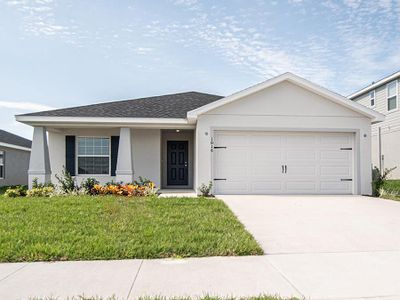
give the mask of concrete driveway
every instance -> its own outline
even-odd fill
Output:
[[[266,258],[287,281],[301,294],[306,298],[321,299],[400,299],[400,202],[357,196],[220,196],[261,244],[266,254]]]
[[[316,253],[386,251],[400,251],[400,202],[359,196],[218,196],[223,199],[238,217],[261,244],[266,254],[297,253]]]

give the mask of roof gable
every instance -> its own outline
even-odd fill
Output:
[[[281,75],[231,95],[191,111],[187,115],[188,119],[192,121],[196,120],[199,115],[204,114],[214,109],[233,102],[276,85],[282,82],[287,81],[303,88],[309,91],[346,108],[365,116],[371,119],[372,122],[379,122],[384,120],[384,115],[365,107],[329,90],[304,79],[291,73],[285,73]]]
[[[208,111],[203,115],[237,115],[260,116],[280,116],[329,117],[347,117],[366,118],[363,115],[327,99],[315,93],[301,87],[289,81],[283,81],[268,88],[259,91],[234,101]]]

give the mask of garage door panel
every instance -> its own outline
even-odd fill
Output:
[[[336,165],[334,166],[321,166],[320,169],[320,175],[325,176],[323,175],[330,176],[351,176],[351,168],[347,165],[340,166]]]
[[[306,193],[304,192],[310,193],[314,193],[316,188],[316,182],[312,179],[308,180],[290,180],[286,181],[286,189],[288,193]]]
[[[214,150],[214,178],[226,179],[226,181],[215,181],[215,192],[223,194],[340,194],[351,194],[353,190],[353,182],[340,180],[353,180],[353,143],[354,136],[350,133],[316,133],[254,132],[229,132],[217,131],[214,136],[216,145],[227,148]],[[282,170],[282,166],[287,166],[286,171]]]
[[[235,194],[248,194],[250,190],[247,183],[242,181],[237,181],[231,180],[233,181],[217,181],[216,184],[216,193]]]
[[[295,150],[287,150],[286,153],[286,157],[287,161],[296,160],[314,160],[317,158],[317,154],[315,150],[311,149],[307,149],[301,150],[303,149],[299,149]]]
[[[249,152],[249,158],[253,161],[260,163],[267,162],[276,161],[277,159],[281,160],[282,158],[282,151],[280,150],[270,150],[266,148],[257,148],[257,151],[251,150]]]
[[[249,170],[248,174],[250,178],[249,179],[259,180],[271,178],[279,178],[282,174],[282,170],[281,165],[273,164],[265,164],[261,165],[258,165],[253,168]]]
[[[301,147],[309,148],[316,144],[317,140],[317,138],[313,136],[306,135],[299,133],[301,134],[287,135],[286,142],[286,146],[290,146]]]
[[[252,134],[247,137],[247,141],[250,146],[265,147],[266,149],[271,148],[280,148],[282,145],[282,137],[280,136],[268,136],[261,134]]]
[[[337,149],[333,150],[334,149],[330,150],[321,150],[320,152],[320,156],[322,160],[343,160],[347,161],[351,159],[352,155],[352,151],[347,151],[343,150],[339,151]]]
[[[293,165],[295,164],[290,164],[287,168],[287,174],[285,174],[286,178],[288,178],[294,176],[313,176],[317,175],[317,173],[316,166],[312,164],[304,165],[306,164],[299,164]]]
[[[350,146],[352,143],[352,135],[346,134],[338,134],[334,135],[329,135],[321,136],[320,138],[320,142],[321,146],[338,146],[336,145]]]
[[[347,194],[351,193],[352,189],[352,183],[353,182],[332,180],[333,181],[321,181],[320,184],[320,189],[322,192],[329,193],[336,193]]]
[[[256,181],[251,183],[251,191],[253,191],[253,193],[263,194],[264,193],[281,193],[283,189],[281,181],[277,181],[272,179],[271,180],[263,181]]]

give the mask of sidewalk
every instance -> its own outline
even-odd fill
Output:
[[[62,300],[67,297],[80,295],[105,297],[114,295],[119,299],[134,299],[140,296],[150,295],[177,296],[200,296],[206,294],[247,296],[265,293],[286,296],[300,296],[298,292],[275,270],[265,257],[224,257],[154,260],[93,261],[62,262],[46,263],[28,263],[0,264],[0,299],[29,299],[29,297],[58,297]]]
[[[255,296],[261,294],[278,295],[282,297],[294,296],[309,299],[382,299],[389,300],[400,299],[399,271],[400,267],[400,251],[378,251],[374,252],[287,254],[262,256],[191,258],[187,259],[102,261],[39,263],[24,263],[0,264],[0,299],[28,299],[34,297],[57,297],[62,300],[68,297],[81,295],[106,297],[114,295],[119,299],[135,299],[141,296],[190,296],[194,297],[206,294],[224,296]]]

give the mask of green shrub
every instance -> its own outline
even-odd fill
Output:
[[[93,194],[93,192],[94,186],[99,184],[99,181],[94,178],[88,178],[82,182],[81,185],[81,189],[83,189],[86,194]]]
[[[38,178],[34,178],[32,181],[32,188],[39,188],[50,187],[54,187],[54,186],[51,182],[45,183],[38,183]]]
[[[66,169],[64,165],[63,168],[61,176],[60,177],[57,173],[55,176],[59,183],[62,192],[68,194],[72,193],[77,190],[78,190],[78,188],[73,177],[71,175]]]
[[[54,195],[54,187],[51,187],[47,186],[49,187],[33,188],[27,191],[26,196],[29,197],[50,197]]]
[[[26,196],[27,190],[26,186],[14,186],[16,187],[8,188],[6,191],[4,195],[6,197],[13,198],[18,197],[22,197]]]
[[[210,181],[208,185],[204,184],[204,183],[200,185],[200,187],[198,189],[201,195],[201,196],[208,197],[212,196],[211,193],[212,187],[213,185],[211,181]]]
[[[396,167],[384,170],[383,173],[376,167],[374,167],[372,171],[372,192],[373,196],[378,197],[380,196],[380,192],[388,177],[393,170],[397,168]]]
[[[133,185],[144,186],[148,185],[148,184],[152,183],[152,181],[144,177],[140,176],[139,175],[138,179],[133,182]]]

